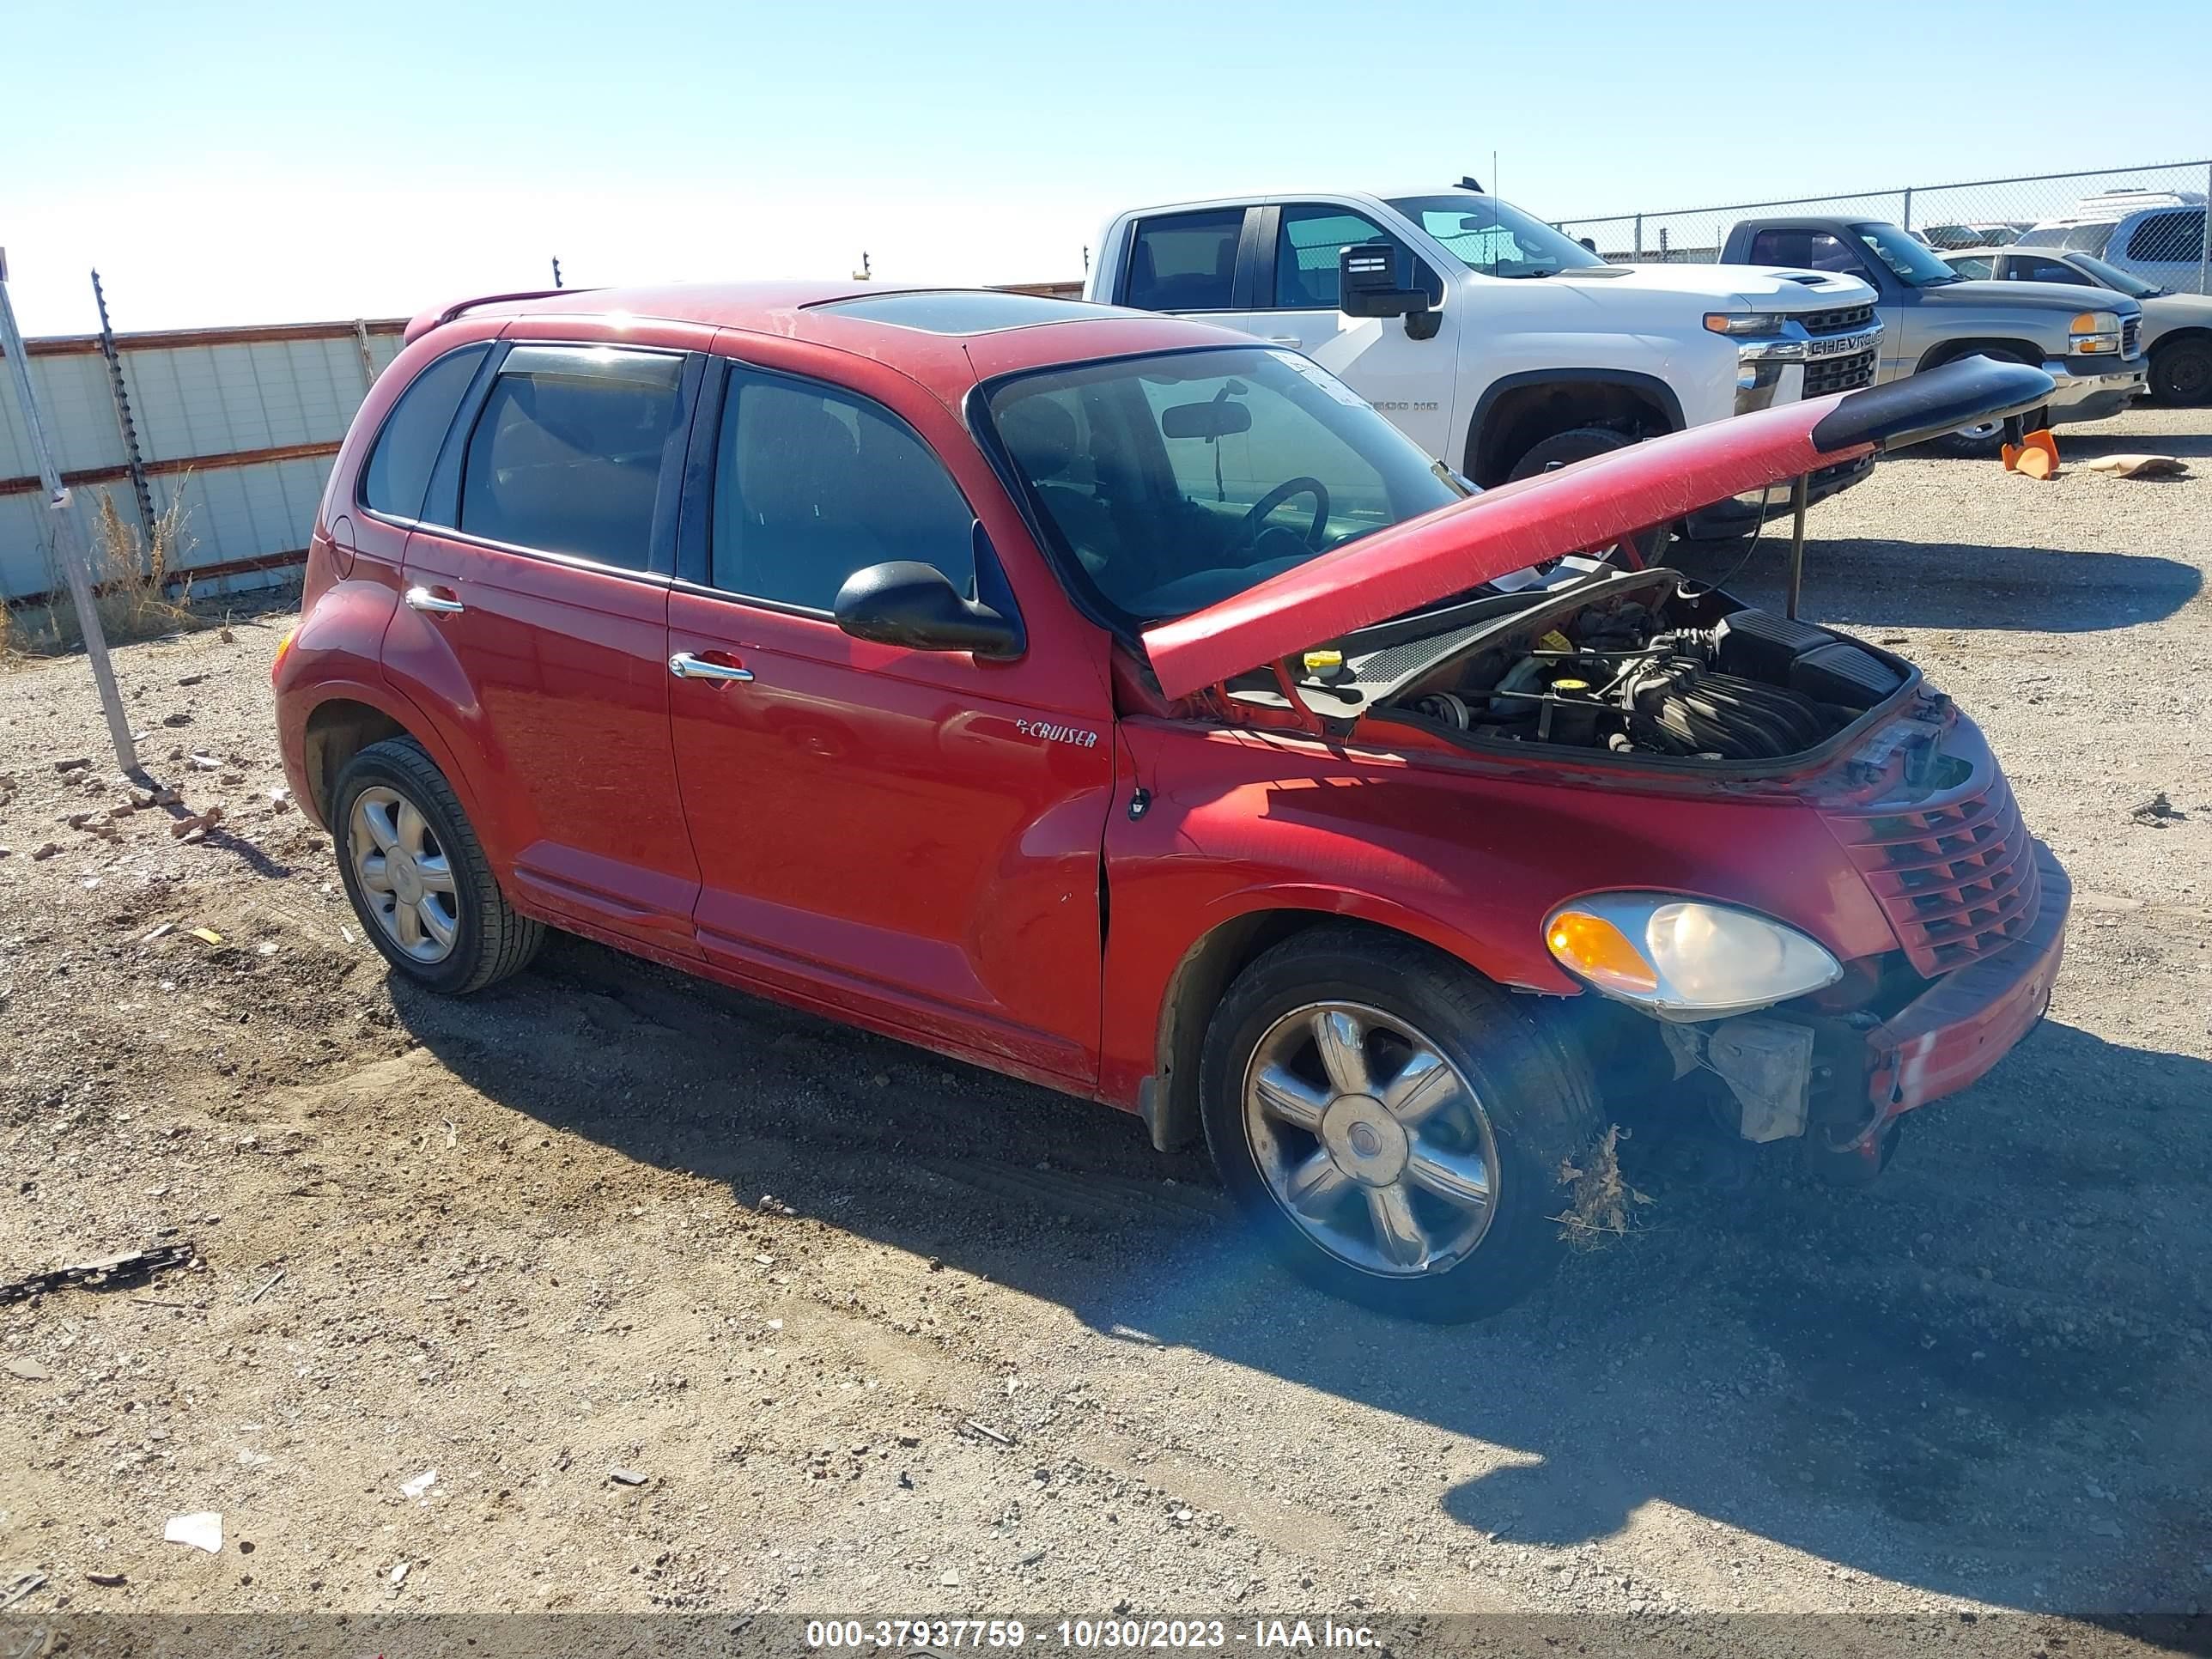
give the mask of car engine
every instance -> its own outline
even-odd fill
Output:
[[[1532,638],[1485,646],[1455,661],[1448,675],[1426,674],[1396,701],[1423,720],[1481,740],[1539,743],[1696,759],[1755,761],[1778,759],[1819,745],[1904,684],[1905,676],[1874,652],[1818,627],[1747,607],[1723,613],[1703,626],[1682,626],[1673,603],[1628,600],[1583,609]]]

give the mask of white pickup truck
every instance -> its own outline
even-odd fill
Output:
[[[1133,210],[1109,222],[1086,283],[1086,298],[1224,324],[1302,352],[1328,369],[1438,459],[1486,487],[1656,434],[1872,381],[1881,331],[1872,289],[1853,276],[1717,264],[1610,265],[1572,239],[1465,180],[1460,186],[1389,197],[1322,193],[1228,198]],[[1757,498],[1706,510],[1683,529],[1700,538],[1747,534],[1759,518]],[[1871,463],[1861,460],[1813,475],[1812,500],[1856,483]]]

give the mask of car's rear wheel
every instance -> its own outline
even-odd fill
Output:
[[[349,762],[337,780],[331,818],[341,875],[347,894],[372,943],[396,969],[429,988],[452,995],[485,988],[525,967],[542,942],[543,927],[510,908],[451,786],[422,747],[410,738],[393,738],[366,747]]]
[[[1202,1117],[1209,1147],[1231,1196],[1285,1265],[1322,1290],[1396,1315],[1440,1322],[1479,1318],[1513,1304],[1550,1274],[1561,1252],[1562,1167],[1588,1148],[1601,1125],[1586,1070],[1556,1030],[1452,960],[1413,941],[1359,929],[1330,927],[1304,933],[1261,956],[1233,983],[1210,1024],[1201,1068]]]
[[[2149,368],[2149,386],[2154,395],[2164,403],[2195,406],[2212,402],[2212,339],[2194,337],[2164,343],[2153,351]]]
[[[1560,433],[1539,442],[1522,455],[1509,473],[1509,482],[1537,476],[1564,465],[1632,446],[1635,439],[1607,428],[1587,427]],[[1661,526],[1643,531],[1626,542],[1636,564],[1647,567],[1658,562],[1668,541],[1668,528]]]

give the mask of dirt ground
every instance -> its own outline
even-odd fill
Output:
[[[1136,1121],[557,938],[529,974],[472,1002],[441,1002],[393,983],[347,910],[325,838],[283,808],[265,672],[286,614],[120,651],[118,668],[156,775],[222,824],[179,841],[163,807],[127,813],[81,658],[0,676],[0,1279],[151,1243],[189,1241],[193,1263],[134,1286],[0,1304],[0,1585],[45,1574],[17,1610],[763,1610],[793,1612],[1575,1612],[1657,1621],[1698,1612],[2107,1614],[2212,1607],[2212,412],[2142,411],[2064,440],[2069,459],[2148,447],[2194,458],[2191,480],[2121,483],[2075,468],[2045,485],[1979,464],[1904,459],[1814,514],[1807,611],[1913,655],[1987,727],[2034,825],[2072,869],[2079,899],[2051,1018],[1982,1086],[1911,1119],[1895,1165],[1872,1190],[1842,1194],[1765,1170],[1738,1188],[1655,1160],[1644,1232],[1572,1261],[1547,1295],[1483,1327],[1413,1328],[1317,1297],[1255,1257],[1199,1156],[1158,1157]],[[161,1541],[172,1515],[219,1511],[220,1554]],[[1772,597],[1782,562],[1769,544],[1735,586]],[[1676,561],[1711,579],[1734,562],[1690,550]],[[2117,1638],[2075,1626],[2075,1655]]]

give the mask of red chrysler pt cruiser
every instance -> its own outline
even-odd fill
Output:
[[[282,745],[298,798],[333,835],[347,893],[394,969],[437,991],[477,992],[526,965],[547,925],[1140,1115],[1163,1148],[1204,1136],[1231,1194],[1291,1267],[1334,1291],[1422,1319],[1474,1317],[1523,1295],[1556,1258],[1563,1170],[1605,1127],[1612,1101],[1648,1098],[1692,1069],[1723,1079],[1729,1128],[1846,1176],[1879,1170],[1904,1113],[1978,1079],[2041,1018],[2059,960],[2069,893],[1975,727],[1906,660],[1634,562],[1635,535],[1700,506],[2041,400],[2039,371],[1976,359],[1897,385],[1689,429],[1479,495],[1307,358],[1198,324],[1016,294],[764,285],[495,296],[418,318],[345,440],[314,526],[301,621],[274,670]]]

